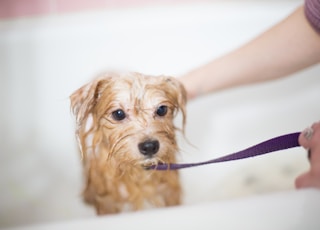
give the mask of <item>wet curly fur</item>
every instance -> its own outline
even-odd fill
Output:
[[[72,110],[75,115],[77,124],[76,133],[82,158],[85,178],[85,185],[83,193],[84,199],[87,203],[94,205],[98,214],[118,213],[127,210],[137,210],[149,207],[158,207],[178,205],[181,201],[181,189],[178,171],[165,171],[145,170],[144,167],[165,162],[175,163],[178,149],[175,133],[178,129],[174,124],[174,118],[179,110],[182,115],[182,133],[185,125],[185,117],[186,91],[176,78],[165,76],[148,76],[138,73],[127,73],[123,74],[113,73],[106,73],[95,79],[74,92],[70,97]]]

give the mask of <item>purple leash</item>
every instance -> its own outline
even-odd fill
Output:
[[[174,164],[160,164],[151,166],[147,169],[162,170],[174,170],[198,166],[214,163],[224,162],[242,159],[253,157],[261,155],[272,152],[291,148],[300,146],[298,142],[298,138],[301,132],[297,132],[295,133],[287,134],[270,139],[253,146],[241,151],[237,152],[224,156],[212,160],[196,163]]]

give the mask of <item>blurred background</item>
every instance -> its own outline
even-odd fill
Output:
[[[285,17],[304,1],[293,0],[283,1],[255,0],[214,1],[178,0],[171,1],[151,0],[64,0],[0,0],[0,7],[0,225],[4,227],[83,218],[94,216],[94,210],[84,205],[80,197],[82,177],[80,158],[74,136],[74,120],[69,107],[69,95],[103,70],[127,70],[156,75],[164,74],[178,77],[192,69],[230,51],[251,39]],[[190,102],[188,108],[186,139],[180,138],[182,152],[179,157],[180,162],[194,162],[206,160],[240,150],[275,136],[302,130],[320,118],[320,66],[316,65],[290,77],[272,82],[224,91]],[[184,205],[189,205],[294,189],[294,178],[308,168],[305,151],[297,148],[247,160],[200,167],[181,171],[184,193]]]

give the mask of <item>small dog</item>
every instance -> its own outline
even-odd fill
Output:
[[[186,91],[180,82],[173,77],[161,76],[156,77],[143,75],[139,73],[130,73],[124,74],[110,73],[101,76],[77,90],[70,97],[72,110],[76,117],[77,125],[76,134],[82,156],[85,177],[84,200],[88,203],[94,205],[99,215],[146,208],[150,206],[160,207],[178,205],[181,201],[181,187],[178,172],[173,170],[162,171],[146,170],[146,167],[163,163],[175,163],[178,150],[175,132],[177,130],[184,132],[186,113],[185,109],[186,101]],[[174,124],[174,118],[180,110],[182,114],[182,129],[178,129]]]

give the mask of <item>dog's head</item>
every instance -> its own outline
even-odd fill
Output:
[[[94,80],[76,91],[70,96],[71,102],[71,107],[76,117],[77,123],[77,136],[84,161],[90,156],[104,159],[115,160],[120,164],[124,163],[137,164],[148,166],[162,162],[175,162],[175,154],[178,150],[175,135],[176,128],[173,120],[178,111],[182,111],[182,130],[184,129],[186,113],[185,111],[186,97],[186,93],[181,83],[173,77],[161,76],[156,77],[143,75],[138,73],[129,73],[125,74],[106,74]]]

